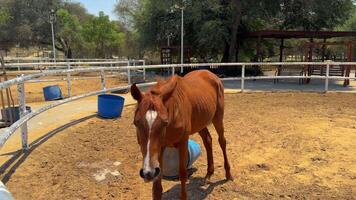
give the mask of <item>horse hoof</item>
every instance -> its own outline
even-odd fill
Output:
[[[202,186],[208,185],[211,184],[210,178],[204,178],[203,183],[202,181]]]
[[[226,181],[232,181],[233,183],[234,179],[232,176],[228,176],[227,178],[226,176]]]

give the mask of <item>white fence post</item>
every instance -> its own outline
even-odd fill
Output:
[[[241,80],[241,92],[244,92],[244,88],[245,78],[245,65],[242,65]]]
[[[101,71],[101,80],[102,90],[106,90],[106,86],[105,73],[103,69]]]
[[[71,97],[71,74],[69,73],[67,73],[67,90],[68,98]],[[67,62],[67,69],[69,70],[71,69],[70,62]]]
[[[19,110],[20,118],[23,118],[27,113],[25,99],[25,93],[24,82],[21,82],[17,84],[18,95],[19,103]],[[27,150],[29,148],[28,143],[28,131],[27,122],[23,122],[25,123],[21,126],[21,130],[22,146],[23,150]],[[23,76],[22,74],[21,76]]]
[[[18,71],[20,71],[20,63],[19,65],[20,61],[18,58],[17,62],[18,66]]]
[[[146,69],[147,68],[143,68],[143,73],[144,81],[146,81]],[[145,60],[143,60],[143,66],[145,67]]]
[[[326,66],[326,72],[325,87],[325,92],[328,92],[329,82],[329,75],[330,65],[329,62]]]
[[[128,84],[129,85],[131,85],[131,76],[130,71],[132,71],[128,68],[127,70]],[[131,67],[130,66],[130,61],[128,61],[127,67]]]

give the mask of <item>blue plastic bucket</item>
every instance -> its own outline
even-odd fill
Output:
[[[117,95],[107,94],[103,94],[98,96],[98,114],[100,117],[107,118],[116,118],[120,117],[124,106],[124,100],[126,100],[122,97]]]
[[[163,175],[163,178],[168,179],[175,179],[179,178],[179,154],[178,149],[171,147],[166,147],[164,152],[163,155],[163,167],[162,171]],[[188,140],[188,154],[187,167],[188,169],[192,168],[193,163],[196,161],[201,154],[201,149],[199,144],[192,140]]]
[[[43,88],[43,92],[45,100],[48,101],[62,99],[62,93],[60,87],[57,85],[51,85],[53,86],[48,86]]]
[[[8,123],[9,121],[10,123],[10,113],[12,114],[13,120],[14,122],[18,120],[19,120],[20,116],[19,107],[17,106],[15,107],[8,108],[4,109],[1,109],[1,113],[3,120],[6,118]],[[31,111],[31,107],[27,106],[26,105],[26,109],[27,113],[30,113]]]

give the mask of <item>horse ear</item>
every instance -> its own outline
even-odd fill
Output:
[[[131,87],[130,91],[132,96],[136,101],[140,102],[142,99],[142,94],[141,92],[136,85],[136,83],[134,83]]]
[[[175,88],[176,88],[178,80],[178,77],[177,76],[173,76],[173,77],[169,79],[166,83],[161,86],[161,96],[163,101],[166,101],[172,94],[173,93]]]

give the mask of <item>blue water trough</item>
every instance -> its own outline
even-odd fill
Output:
[[[43,91],[44,97],[46,101],[49,101],[62,99],[62,93],[60,87],[57,85],[53,85],[45,87],[44,86]]]
[[[14,122],[20,119],[19,108],[18,106],[14,106],[16,107],[4,108],[6,109],[1,109],[1,114],[4,120],[5,118],[7,119],[6,122],[10,122],[10,115],[12,115],[13,119]],[[27,113],[30,113],[31,111],[31,107],[27,106],[26,105],[26,109]]]
[[[116,118],[120,117],[124,106],[124,101],[126,100],[122,97],[117,95],[109,94],[103,94],[98,96],[98,115],[103,118]]]

